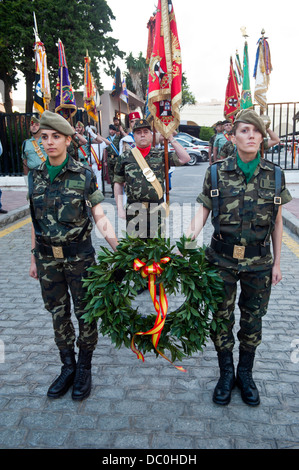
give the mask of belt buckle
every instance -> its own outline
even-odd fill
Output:
[[[152,182],[155,181],[156,177],[156,176],[153,171],[149,168],[145,168],[143,171],[143,175],[144,175],[148,182]]]
[[[52,248],[53,256],[58,259],[62,259],[64,258],[63,249],[60,245],[60,247],[56,246],[52,246]]]
[[[274,197],[274,204],[277,205],[281,205],[281,197]]]
[[[245,255],[245,246],[242,246],[234,245],[233,256],[233,258],[240,259],[244,259]]]

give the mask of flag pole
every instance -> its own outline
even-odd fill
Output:
[[[168,205],[169,203],[169,169],[168,142],[168,138],[167,140],[164,136],[164,153],[165,171],[165,181],[166,197],[166,201]]]

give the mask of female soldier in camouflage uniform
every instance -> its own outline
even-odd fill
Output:
[[[234,344],[233,328],[234,324],[234,308],[236,295],[237,281],[240,280],[241,292],[239,303],[241,314],[238,336],[240,342],[236,384],[240,387],[243,401],[249,405],[256,406],[260,402],[258,390],[251,376],[256,347],[261,343],[262,316],[266,314],[271,288],[271,279],[274,286],[281,280],[280,257],[282,238],[282,224],[281,205],[291,201],[290,193],[285,187],[284,175],[280,167],[269,161],[261,159],[258,149],[266,132],[263,120],[252,110],[242,110],[235,122],[232,141],[238,149],[235,154],[209,167],[206,174],[202,192],[197,199],[202,205],[192,222],[187,234],[196,237],[204,225],[211,210],[214,230],[211,246],[206,249],[206,256],[210,263],[218,267],[219,273],[224,281],[225,298],[215,316],[226,320],[227,329],[213,335],[212,339],[217,352],[220,369],[220,378],[214,392],[213,399],[216,404],[225,405],[230,402],[232,388],[236,385],[232,352]],[[270,251],[270,238],[272,238],[274,262]]]
[[[95,177],[91,170],[67,155],[67,149],[74,131],[67,121],[60,115],[45,111],[42,116],[40,123],[42,141],[48,156],[47,161],[29,174],[29,195],[33,225],[32,234],[32,251],[30,276],[39,280],[45,307],[52,314],[55,338],[63,365],[59,376],[49,388],[48,397],[55,398],[62,396],[74,383],[72,397],[76,400],[81,400],[89,395],[91,387],[91,360],[98,338],[96,322],[86,324],[81,317],[85,312],[84,291],[81,279],[87,276],[87,268],[94,264],[94,249],[91,243],[92,218],[111,246],[115,250],[118,242],[112,227],[103,212],[100,203],[103,199],[102,193],[97,189]],[[74,311],[79,323],[79,336],[77,342],[79,349],[78,363],[76,364],[74,351],[75,331],[71,318],[69,289],[74,303]]]

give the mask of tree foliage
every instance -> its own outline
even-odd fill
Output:
[[[132,52],[125,58],[128,71],[125,73],[126,81],[127,88],[134,93],[141,99],[144,100],[146,99],[147,89],[148,67],[146,60],[140,51],[138,58],[134,58]]]
[[[193,105],[196,104],[196,100],[194,94],[190,91],[190,87],[187,80],[186,74],[184,71],[182,74],[182,102],[181,107],[182,107],[187,104]]]
[[[31,112],[32,107],[35,66],[33,48],[35,40],[33,30],[33,11],[37,19],[39,38],[45,44],[51,86],[55,95],[55,88],[58,70],[58,52],[57,43],[60,38],[65,48],[67,63],[73,87],[76,88],[83,84],[84,57],[87,50],[91,60],[91,71],[98,87],[101,92],[101,83],[99,71],[99,64],[104,65],[104,71],[109,75],[113,76],[115,72],[114,62],[116,57],[124,58],[124,53],[118,49],[118,41],[108,34],[112,32],[111,21],[115,18],[106,0],[52,0],[1,0],[0,5],[0,77],[7,85],[15,86],[16,71],[19,70],[24,74],[27,87],[27,103]],[[5,50],[9,51],[9,57],[2,54]]]

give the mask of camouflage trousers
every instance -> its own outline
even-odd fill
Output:
[[[111,185],[113,188],[114,182],[114,170],[117,159],[117,158],[115,155],[114,157],[108,156],[107,161],[108,173]]]
[[[165,223],[166,213],[164,208],[161,204],[155,203],[147,203],[136,202],[127,204],[126,213],[126,223],[128,236],[145,239],[150,238],[155,238],[158,236],[165,237],[166,228],[165,227]]]
[[[212,334],[211,338],[214,343],[215,348],[218,352],[226,350],[232,351],[235,343],[233,329],[235,322],[235,317],[234,313],[237,290],[237,282],[240,281],[240,294],[238,304],[240,311],[240,328],[237,334],[240,345],[240,349],[245,350],[253,353],[261,342],[262,336],[262,317],[266,314],[271,290],[271,269],[261,271],[239,272],[233,270],[219,267],[219,273],[224,282],[224,300],[218,307],[218,311],[213,315],[224,320],[228,331],[224,330]]]
[[[97,324],[95,321],[90,324],[86,322],[81,318],[85,311],[86,302],[84,301],[85,291],[83,287],[82,279],[88,276],[87,268],[95,264],[94,255],[89,255],[83,259],[79,257],[61,260],[49,257],[43,257],[37,253],[36,260],[37,270],[41,288],[42,295],[45,307],[52,315],[55,342],[59,350],[74,348],[76,337],[75,329],[71,317],[71,298],[72,298],[75,315],[78,321],[79,333],[77,340],[77,347],[94,351],[98,338]]]

